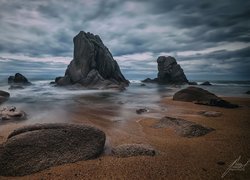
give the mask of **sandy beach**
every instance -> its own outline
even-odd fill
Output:
[[[174,101],[169,97],[164,97],[158,104],[163,108],[156,112],[153,111],[151,117],[139,116],[134,117],[125,122],[121,121],[110,121],[114,111],[109,111],[109,108],[118,108],[116,107],[110,107],[106,109],[92,109],[72,108],[69,113],[70,121],[74,123],[79,123],[88,124],[99,128],[105,132],[107,136],[105,151],[103,155],[97,159],[72,163],[50,168],[40,172],[26,176],[20,177],[0,177],[0,179],[85,179],[220,179],[223,173],[234,160],[241,156],[240,162],[244,164],[249,157],[250,147],[250,125],[249,121],[250,117],[250,98],[231,97],[224,98],[233,103],[239,104],[241,108],[231,109],[199,105],[187,102],[182,102]],[[204,136],[191,138],[181,137],[172,129],[166,128],[154,128],[153,126],[159,121],[159,117],[153,118],[154,112],[162,117],[167,116],[180,118],[216,129]],[[110,152],[111,147],[127,143],[148,144],[157,150],[157,155],[153,157],[143,156],[120,158],[112,156]],[[250,167],[246,166],[245,171],[230,171],[223,179],[248,179],[250,176]],[[14,123],[9,123],[4,130],[0,132],[0,143],[4,142],[11,131],[22,125]],[[223,116],[217,117],[205,117],[198,113],[202,111],[214,111],[221,112]],[[109,115],[107,119],[98,117],[98,114],[104,114]]]

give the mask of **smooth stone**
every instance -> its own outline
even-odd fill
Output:
[[[69,163],[96,158],[103,152],[106,137],[103,131],[96,128],[84,125],[56,123],[54,124],[39,124],[22,127],[12,132],[9,136],[6,142],[3,143],[0,152],[0,175],[5,176],[22,176],[31,174],[48,168],[53,166],[57,166],[62,164]]]

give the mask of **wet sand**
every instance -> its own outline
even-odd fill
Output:
[[[131,109],[131,113],[122,116],[128,119],[126,121],[111,117],[119,117],[119,113],[123,113],[119,106],[112,106],[100,109],[77,105],[69,109],[68,115],[70,122],[87,124],[95,126],[103,130],[107,134],[107,139],[105,152],[100,158],[92,160],[84,161],[53,167],[43,171],[30,175],[22,177],[0,177],[0,179],[221,179],[221,175],[234,160],[241,156],[241,162],[245,163],[250,156],[250,122],[250,98],[225,98],[225,99],[242,106],[236,109],[227,109],[193,104],[189,103],[173,101],[168,97],[164,97],[159,103],[159,109],[153,109],[148,113],[141,115],[136,115],[135,109]],[[168,129],[164,128],[158,129],[152,127],[160,118],[166,116],[176,117],[191,121],[214,129],[216,130],[204,136],[191,138],[181,137],[176,134],[173,129]],[[159,153],[153,157],[144,157],[146,156],[123,158],[118,158],[111,156],[110,151],[111,147],[127,143],[135,143],[148,144],[155,148]],[[244,171],[231,171],[226,175],[224,179],[250,179],[250,163]],[[23,124],[9,123],[0,132],[0,143],[4,142],[9,133],[14,129]],[[204,117],[198,113],[203,110],[208,111],[217,111],[223,114],[219,117]]]

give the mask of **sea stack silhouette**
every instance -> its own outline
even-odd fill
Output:
[[[158,74],[157,78],[153,79],[148,78],[142,81],[148,83],[171,84],[188,84],[189,82],[186,77],[183,70],[179,64],[177,64],[177,62],[175,58],[170,56],[166,57],[167,56],[159,56],[157,60],[158,66]]]
[[[73,39],[74,45],[74,55],[73,59],[68,66],[65,73],[64,77],[57,77],[55,80],[56,84],[61,86],[72,85],[80,85],[83,87],[90,89],[123,89],[129,85],[129,81],[125,79],[125,78],[121,72],[118,64],[107,47],[103,43],[100,37],[89,32],[80,31]]]

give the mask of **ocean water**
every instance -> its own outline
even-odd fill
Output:
[[[56,87],[50,84],[51,80],[38,80],[32,81],[32,85],[28,86],[24,89],[13,90],[9,90],[9,85],[5,82],[0,83],[0,89],[9,92],[10,96],[9,100],[0,106],[0,107],[7,106],[14,106],[26,112],[28,116],[28,120],[21,122],[24,124],[54,122],[71,122],[75,113],[81,113],[84,119],[84,112],[86,116],[107,119],[111,121],[124,121],[139,116],[149,116],[156,117],[161,116],[159,112],[166,111],[159,103],[163,97],[171,97],[174,93],[183,88],[187,87],[187,85],[180,86],[160,85],[150,83],[145,86],[141,86],[141,81],[137,80],[130,80],[131,84],[126,90],[121,92],[113,90],[84,90],[68,88]],[[214,85],[210,86],[199,86],[219,96],[238,97],[250,98],[250,95],[246,94],[245,92],[250,90],[250,81],[209,81]],[[141,108],[145,108],[149,110],[149,112],[142,115],[136,114],[136,110]],[[0,125],[5,124],[9,122],[0,122]]]

